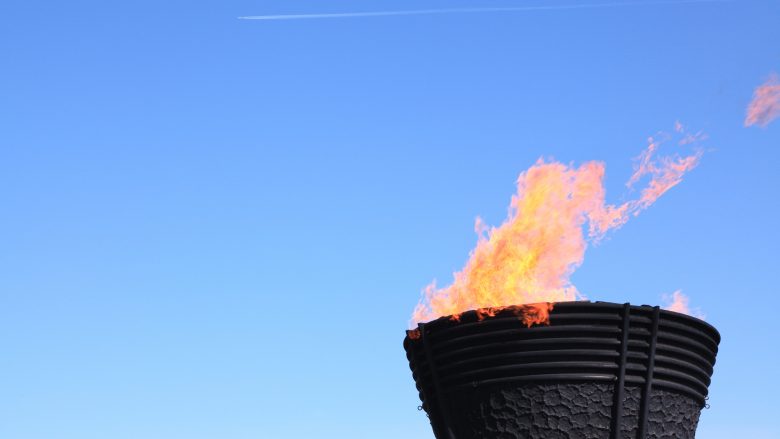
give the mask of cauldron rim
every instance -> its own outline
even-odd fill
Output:
[[[493,317],[478,317],[477,310],[469,310],[459,314],[457,319],[453,319],[453,315],[442,316],[430,321],[421,323],[417,326],[423,325],[432,330],[436,330],[440,328],[457,326],[466,323],[482,321],[514,315],[512,309],[524,307],[530,304],[514,304],[506,306]],[[581,300],[577,301],[551,302],[554,311],[564,309],[588,308],[593,310],[601,308],[613,312],[620,312],[626,304],[622,303],[600,301]],[[662,316],[670,317],[694,326],[699,326],[709,333],[715,343],[719,344],[721,340],[720,332],[711,324],[700,318],[687,314],[661,308],[660,312]],[[630,305],[632,311],[651,313],[655,306],[643,304],[644,305]],[[407,331],[407,339],[409,339],[409,331]]]

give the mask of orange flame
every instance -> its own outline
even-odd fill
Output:
[[[698,164],[702,151],[683,157],[678,155],[655,157],[666,135],[649,138],[648,146],[637,159],[633,174],[627,184],[630,188],[646,178],[650,179],[637,198],[617,206],[606,204],[604,182],[605,164],[595,161],[587,162],[577,167],[539,159],[536,164],[520,175],[517,181],[517,194],[512,197],[508,217],[500,227],[488,228],[478,217],[475,226],[479,240],[464,268],[454,274],[454,281],[449,287],[437,288],[435,281],[426,287],[412,317],[413,324],[448,315],[457,320],[462,312],[476,308],[479,318],[491,316],[513,304],[524,305],[511,308],[527,325],[548,323],[553,302],[578,300],[584,298],[570,281],[570,276],[582,264],[588,241],[597,242],[610,230],[618,228],[648,207],[667,191],[681,181],[684,175]],[[678,122],[676,129],[678,135],[684,135],[684,128]],[[589,234],[586,238],[583,229],[587,222]]]
[[[765,83],[755,89],[752,100],[747,109],[746,119],[743,124],[747,127],[754,125],[765,127],[776,118],[780,115],[780,80],[776,74],[773,74]]]
[[[667,310],[690,315],[694,316],[701,319],[704,319],[704,315],[698,310],[691,310],[689,306],[690,299],[686,295],[682,294],[681,290],[676,290],[670,295],[664,295],[664,300],[669,303],[663,308]]]
[[[536,324],[545,324],[549,322],[549,314],[553,309],[554,304],[548,302],[531,304],[502,306],[496,307],[480,308],[475,310],[477,317],[479,321],[483,320],[489,317],[494,317],[499,313],[505,311],[509,311],[522,320],[524,324],[530,327]],[[454,314],[451,318],[458,321],[460,315]]]

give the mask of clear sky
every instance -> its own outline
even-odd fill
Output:
[[[504,218],[517,175],[542,156],[576,164],[595,159],[606,162],[608,198],[619,203],[635,157],[657,130],[671,130],[676,120],[710,135],[701,165],[647,211],[591,249],[573,281],[592,300],[657,304],[662,294],[681,289],[724,335],[709,399],[699,427],[699,438],[778,438],[778,291],[780,120],[764,128],[742,126],[753,89],[780,67],[780,2],[765,0],[585,9],[276,21],[237,20],[238,16],[565,4],[516,0],[335,1],[126,2],[5,0],[0,7],[2,103],[0,107],[0,437],[7,439],[66,439],[431,438],[400,343],[421,289],[434,278],[447,284],[475,244],[474,217],[496,224]]]

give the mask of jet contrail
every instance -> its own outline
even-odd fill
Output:
[[[428,9],[389,11],[363,12],[329,13],[301,14],[241,16],[237,18],[245,20],[288,20],[311,19],[342,18],[370,17],[391,16],[420,15],[445,14],[472,13],[537,11],[550,10],[583,9],[606,8],[628,6],[665,5],[700,3],[725,3],[733,0],[662,0],[658,1],[638,2],[620,2],[538,6],[481,8]]]

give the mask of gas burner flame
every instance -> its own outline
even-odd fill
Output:
[[[701,133],[691,134],[678,121],[672,134],[660,133],[648,139],[648,146],[635,160],[634,171],[626,185],[632,193],[639,184],[643,183],[635,198],[618,205],[606,204],[604,183],[605,167],[604,162],[592,161],[576,166],[541,159],[518,177],[516,194],[512,197],[507,218],[499,227],[489,227],[478,217],[475,224],[478,241],[464,268],[454,274],[452,285],[439,288],[434,281],[425,288],[410,322],[412,326],[443,316],[458,320],[461,313],[474,309],[483,319],[511,306],[526,325],[549,323],[549,314],[555,302],[586,299],[571,282],[570,277],[583,262],[588,243],[598,243],[610,231],[618,228],[650,206],[667,191],[681,182],[685,174],[697,166],[704,151],[696,146],[706,137]],[[676,148],[693,149],[689,155],[673,154],[658,156],[659,147],[676,140]]]

